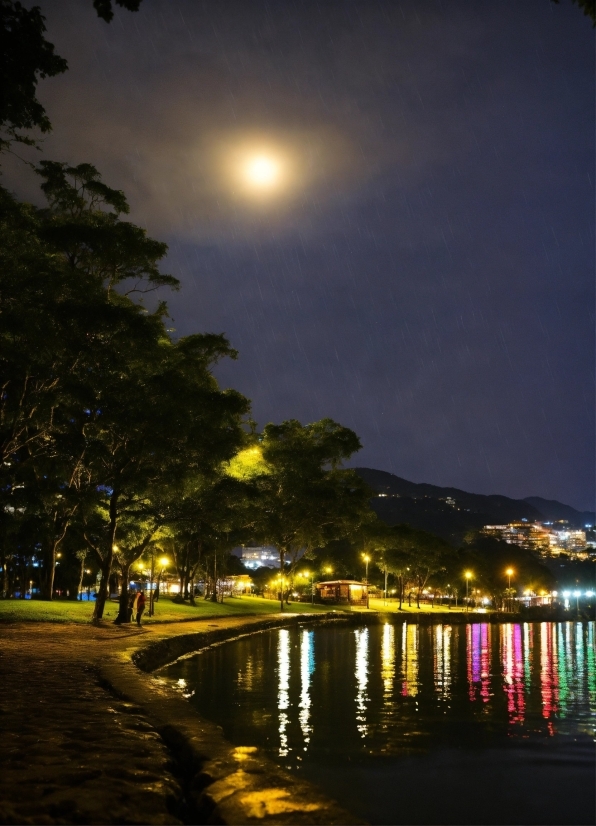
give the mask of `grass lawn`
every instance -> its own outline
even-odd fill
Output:
[[[195,607],[185,604],[174,603],[170,598],[162,596],[155,606],[155,616],[149,619],[146,611],[142,622],[147,624],[188,620],[231,615],[274,614],[279,612],[279,602],[271,600],[249,596],[238,598],[226,598],[223,604],[198,599]],[[93,611],[93,602],[77,602],[59,599],[52,601],[10,599],[0,601],[0,621],[23,622],[31,621],[40,622],[67,622],[84,623],[89,622]],[[331,606],[312,605],[309,603],[292,603],[284,609],[289,613],[323,613],[331,610],[342,611],[361,611],[367,609],[353,608],[341,605]],[[397,602],[389,601],[384,606],[383,599],[370,599],[370,611],[395,613],[399,611]],[[430,605],[421,605],[420,613],[462,612],[462,607],[449,609],[445,606],[436,605],[433,610]],[[107,621],[113,621],[117,613],[117,603],[111,600],[106,606],[103,617]],[[414,604],[409,608],[405,602],[400,613],[419,613]]]
[[[272,614],[279,612],[279,602],[256,597],[226,598],[223,604],[198,599],[195,607],[185,604],[178,604],[165,597],[161,597],[155,605],[155,615],[150,619],[145,611],[143,621],[148,624],[155,622],[176,621],[231,615]],[[20,622],[24,621],[49,622],[71,622],[86,623],[91,619],[94,602],[78,602],[67,600],[57,600],[51,601],[10,599],[0,601],[0,622],[5,621]],[[307,603],[292,603],[285,608],[288,613],[304,613],[323,612],[333,609],[326,606],[312,606]],[[117,613],[117,602],[109,601],[104,612],[104,619],[108,621],[113,620]],[[341,610],[344,606],[334,606],[335,610]]]

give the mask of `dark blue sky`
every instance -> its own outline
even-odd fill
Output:
[[[414,481],[456,486],[476,492],[556,498],[580,508],[594,508],[594,37],[590,22],[567,0],[503,0],[321,1],[144,0],[139,14],[118,11],[110,27],[95,18],[90,2],[42,2],[50,37],[71,66],[69,74],[42,84],[42,96],[54,123],[54,134],[45,142],[45,157],[97,164],[107,182],[125,190],[132,204],[131,218],[171,245],[165,269],[180,278],[184,288],[169,300],[177,334],[199,331],[225,332],[240,352],[239,361],[217,368],[221,380],[250,396],[258,424],[294,417],[308,422],[328,415],[358,431],[364,447],[353,463],[388,470]],[[246,140],[271,146],[292,158],[294,178],[277,196],[258,200],[238,193],[225,170],[225,157]],[[12,165],[6,173],[13,188],[34,198],[32,180]]]

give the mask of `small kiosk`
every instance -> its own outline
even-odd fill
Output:
[[[315,601],[319,603],[330,604],[347,604],[367,607],[368,597],[368,584],[351,580],[335,580],[337,581],[320,582],[315,584]]]

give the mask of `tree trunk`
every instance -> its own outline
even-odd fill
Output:
[[[54,511],[52,526],[52,537],[49,544],[49,548],[44,558],[45,577],[40,580],[41,590],[41,597],[45,600],[52,600],[53,596],[57,553],[59,547],[66,534],[70,521],[70,517],[64,516],[59,519],[58,514]]]
[[[279,552],[280,554],[280,611],[284,611],[284,598],[283,577],[285,566],[285,551],[281,548]]]
[[[399,578],[398,582],[399,596],[399,610],[402,610],[403,598],[403,576],[400,575]]]
[[[2,565],[2,584],[1,591],[0,595],[2,599],[7,599],[9,594],[9,583],[8,560],[7,555],[5,551],[3,551],[0,561]]]
[[[80,560],[80,566],[79,579],[75,599],[79,601],[79,593],[82,602],[82,583],[84,575],[85,569],[86,556],[83,556]]]
[[[119,601],[119,609],[116,619],[114,620],[115,624],[121,624],[130,622],[128,604],[129,606],[129,590],[130,564],[123,564],[121,567],[122,574]]]
[[[105,605],[109,595],[109,583],[111,572],[116,534],[118,509],[118,495],[113,492],[110,502],[110,522],[106,546],[106,553],[100,564],[101,578],[93,613],[92,622],[97,624],[102,619]]]
[[[51,601],[53,596],[56,560],[56,541],[50,543],[43,556],[43,575],[40,575],[40,581],[41,599]]]
[[[218,601],[217,586],[217,556],[215,552],[214,554],[213,580],[213,592],[211,597],[211,601],[215,603]]]

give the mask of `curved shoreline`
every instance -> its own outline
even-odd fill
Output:
[[[159,675],[159,670],[178,659],[225,642],[290,625],[359,625],[389,622],[417,624],[580,620],[573,617],[446,613],[339,613],[331,614],[290,614],[214,617],[182,623],[174,622],[137,628],[104,623],[99,627],[69,623],[1,623],[0,678],[4,689],[0,694],[4,749],[0,753],[0,823],[228,823],[333,824],[362,822],[331,800],[316,787],[287,773],[249,744],[237,748],[227,741],[219,727],[203,719],[186,700]]]
[[[274,824],[357,824],[363,823],[325,795],[316,787],[292,775],[258,753],[258,749],[249,745],[237,747],[227,741],[218,726],[202,718],[191,705],[154,673],[179,659],[214,645],[290,625],[342,623],[360,624],[362,615],[337,614],[331,617],[318,614],[295,614],[251,621],[244,617],[236,623],[227,623],[225,627],[173,635],[129,648],[123,656],[111,657],[97,669],[101,684],[115,695],[142,708],[174,757],[177,776],[185,796],[186,822],[235,824],[269,823]]]
[[[224,738],[220,728],[201,718],[188,702],[159,679],[159,671],[181,658],[193,655],[209,647],[289,625],[359,625],[391,622],[423,625],[481,623],[504,623],[546,620],[545,615],[528,618],[515,614],[447,613],[338,613],[329,614],[291,614],[262,619],[244,617],[224,628],[207,629],[192,633],[177,634],[139,646],[129,653],[128,663],[106,663],[101,669],[102,678],[112,691],[135,702],[148,709],[156,729],[173,753],[180,755],[179,765],[185,766],[183,784],[192,812],[204,822],[235,824],[264,822],[314,824],[357,823],[361,822],[311,785],[286,772],[251,746],[235,747]],[[152,687],[138,685],[139,670],[150,676]]]

